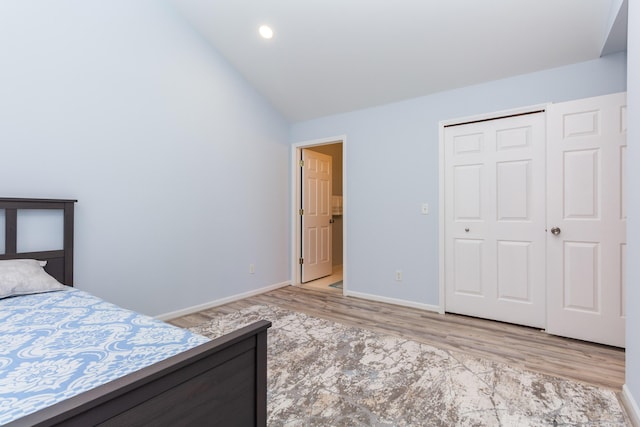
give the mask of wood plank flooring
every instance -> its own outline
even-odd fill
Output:
[[[175,319],[170,322],[181,327],[191,327],[205,322],[216,315],[230,313],[249,306],[259,304],[269,304],[348,325],[411,339],[440,348],[490,359],[537,372],[566,378],[612,389],[619,392],[624,384],[625,360],[624,350],[616,348],[553,336],[536,329],[452,314],[442,315],[422,310],[344,296],[339,293],[299,287],[288,286],[276,290]]]

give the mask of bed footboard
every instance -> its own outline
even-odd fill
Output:
[[[267,329],[271,326],[270,322],[262,320],[148,367],[12,422],[7,426],[95,426],[203,426],[207,425],[234,426],[266,426],[266,413]]]

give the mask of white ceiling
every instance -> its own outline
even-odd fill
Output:
[[[623,35],[624,47],[614,40],[607,41],[618,16],[622,0],[172,0],[173,4],[202,35],[261,93],[289,120],[293,122],[364,108],[478,83],[598,58],[607,44],[608,51],[626,48],[626,27]],[[276,34],[272,40],[260,39],[257,29],[262,24],[270,25]]]

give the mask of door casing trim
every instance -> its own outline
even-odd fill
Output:
[[[299,218],[298,210],[300,205],[301,183],[301,179],[299,171],[299,161],[302,149],[316,146],[342,143],[342,180],[343,202],[343,237],[342,241],[343,251],[343,294],[347,295],[348,283],[347,237],[348,221],[347,173],[347,152],[346,148],[347,140],[346,134],[337,136],[304,141],[299,142],[292,144],[291,155],[291,198],[290,215],[291,233],[291,252],[290,256],[291,276],[291,285],[296,286],[301,285],[301,273],[298,262],[301,252],[301,235],[298,218]]]

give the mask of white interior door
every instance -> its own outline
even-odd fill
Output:
[[[535,113],[449,127],[444,130],[445,161],[445,311],[538,327],[545,327],[545,122],[544,113]]]
[[[548,109],[548,213],[547,266],[548,272],[547,331],[554,334],[612,345],[624,347],[625,326],[624,277],[626,246],[626,217],[624,191],[626,140],[626,95],[622,93],[550,105]]]
[[[332,258],[331,247],[332,243],[331,220],[332,162],[331,156],[312,151],[308,149],[302,149],[302,156],[302,234],[302,262],[301,281],[304,283],[332,274]]]

